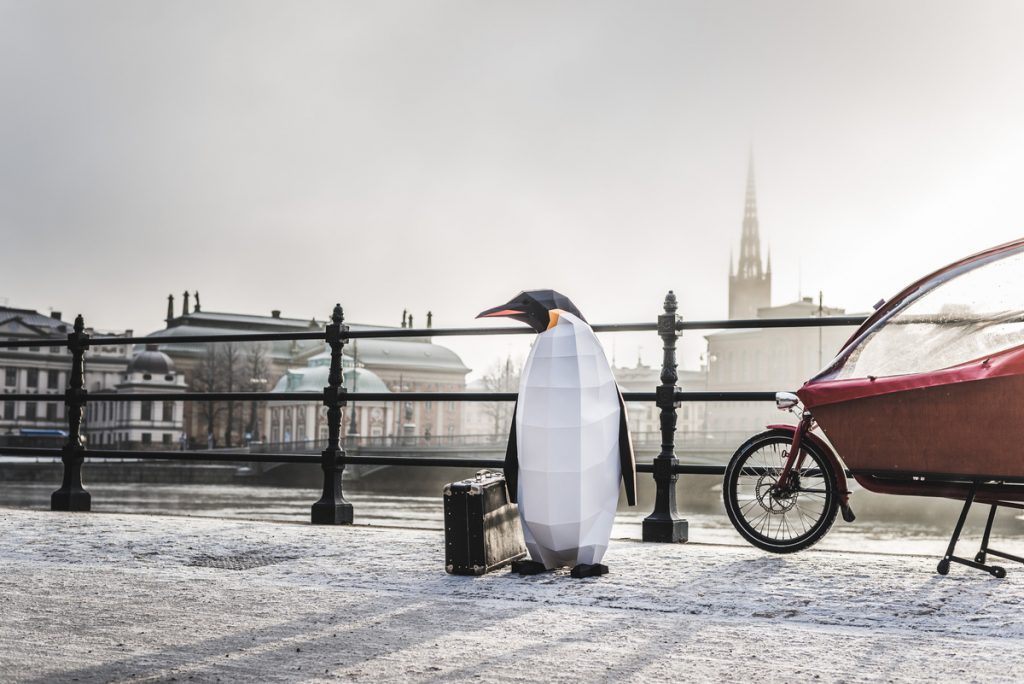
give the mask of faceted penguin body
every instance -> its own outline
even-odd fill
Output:
[[[622,477],[620,431],[625,422],[619,392],[601,345],[589,325],[571,313],[560,311],[555,325],[539,334],[524,367],[518,395],[515,430],[518,455],[518,501],[525,539],[531,557],[549,568],[599,563],[608,547]]]
[[[519,562],[519,574],[534,574],[543,569],[572,565],[572,577],[594,577],[609,571],[600,561],[607,549],[617,506],[620,478],[623,482],[628,505],[636,505],[636,466],[628,428],[625,405],[599,341],[581,313],[567,296],[552,290],[522,291],[507,303],[481,312],[477,318],[507,317],[529,325],[538,335],[523,370],[506,453],[504,471],[510,497],[518,503],[526,544],[533,560]]]

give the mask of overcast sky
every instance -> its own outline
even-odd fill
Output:
[[[92,326],[149,332],[161,328],[168,293],[199,289],[205,309],[323,318],[337,300],[355,322],[397,324],[405,307],[422,323],[429,308],[437,326],[466,326],[481,309],[503,303],[520,289],[553,287],[570,296],[592,323],[654,319],[666,290],[675,288],[687,319],[725,317],[729,250],[738,252],[748,147],[755,149],[762,237],[772,253],[776,304],[824,290],[826,303],[859,312],[945,261],[1024,235],[1024,4],[1012,2],[503,2],[124,2],[0,0],[0,303],[84,315]],[[477,371],[499,354],[524,352],[524,339],[450,342]],[[620,363],[633,360],[642,341],[646,361],[657,361],[658,340],[629,336],[613,342]],[[687,364],[696,363],[699,336],[687,341]]]

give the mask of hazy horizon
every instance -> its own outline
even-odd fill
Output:
[[[352,322],[397,325],[408,308],[420,327],[431,309],[436,327],[471,325],[478,311],[503,302],[521,289],[550,287],[568,294],[593,323],[654,319],[667,289],[675,289],[686,319],[725,318],[729,251],[738,252],[748,149],[755,149],[762,248],[772,252],[774,304],[823,291],[826,304],[857,312],[950,260],[1023,235],[1018,197],[1024,176],[1023,7],[1015,3],[619,2],[510,3],[0,2],[0,231],[8,258],[0,282],[0,302],[84,317],[94,327],[147,333],[162,328],[168,293],[200,290],[204,309],[323,320],[338,300]],[[528,337],[445,341],[478,373],[499,356],[524,353]],[[605,337],[606,352],[631,365],[640,346],[646,362],[659,362],[659,341],[652,335]],[[702,338],[687,334],[685,362],[694,365]]]

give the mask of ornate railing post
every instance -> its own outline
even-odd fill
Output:
[[[669,291],[664,301],[664,314],[658,316],[658,333],[663,341],[664,355],[660,379],[662,384],[656,388],[657,405],[660,409],[661,450],[653,463],[653,474],[656,485],[656,498],[654,512],[643,521],[643,542],[686,542],[688,538],[688,522],[679,517],[676,508],[676,482],[678,477],[673,468],[679,463],[674,454],[674,444],[678,403],[675,399],[677,377],[676,342],[680,334],[678,330],[677,300],[673,291]]]
[[[323,404],[327,406],[328,434],[328,443],[321,455],[321,464],[324,480],[322,498],[312,506],[311,519],[312,524],[351,524],[353,520],[353,506],[343,497],[342,478],[345,462],[345,452],[340,443],[341,435],[341,411],[346,402],[346,390],[343,386],[342,363],[342,350],[348,328],[343,322],[343,310],[339,303],[335,305],[331,321],[326,327],[326,340],[331,349],[331,358],[328,385],[324,390]]]
[[[73,332],[68,335],[68,348],[72,356],[72,368],[65,395],[65,405],[69,428],[67,443],[62,447],[63,474],[62,487],[51,494],[51,511],[89,511],[91,507],[91,496],[83,487],[81,474],[85,448],[81,434],[81,427],[84,416],[87,394],[84,384],[84,355],[89,346],[89,335],[84,332],[84,322],[82,316],[78,314],[74,322]]]

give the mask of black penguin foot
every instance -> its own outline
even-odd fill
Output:
[[[542,573],[548,570],[543,563],[531,560],[525,559],[511,562],[511,572],[521,575],[534,575]]]
[[[606,574],[610,571],[607,566],[603,564],[577,564],[570,573],[573,578],[577,578],[596,577]]]

